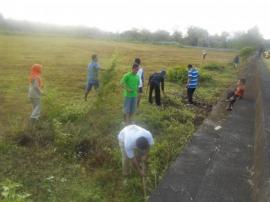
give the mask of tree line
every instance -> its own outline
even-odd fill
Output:
[[[220,48],[227,48],[240,49],[247,46],[257,48],[259,47],[270,48],[270,40],[265,40],[256,26],[246,31],[240,31],[232,35],[227,32],[223,32],[219,34],[210,35],[206,29],[194,26],[190,26],[185,34],[180,31],[174,31],[173,33],[163,30],[159,30],[152,32],[146,29],[133,29],[118,33],[103,31],[97,28],[92,28],[80,26],[60,26],[48,24],[25,21],[6,19],[0,13],[0,32],[5,33],[13,32],[20,33],[32,33],[56,35],[61,35],[79,37],[86,37],[98,39],[103,39],[120,40],[137,42],[182,45],[199,47]]]

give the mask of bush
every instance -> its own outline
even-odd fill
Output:
[[[22,184],[15,182],[12,181],[8,179],[3,182],[0,183],[1,189],[1,195],[0,197],[1,201],[6,202],[28,202],[33,201],[28,198],[32,195],[28,193],[27,193],[22,190],[23,187]]]
[[[60,102],[58,98],[60,93],[59,93],[57,89],[50,89],[47,93],[42,100],[44,105],[44,110],[43,110],[49,120],[53,120],[56,119],[64,123],[71,121],[72,122],[83,118],[87,113],[89,109],[89,107],[87,103],[74,103],[74,102],[70,104],[68,103],[64,103]]]
[[[213,79],[211,75],[211,74],[204,72],[206,71],[201,71],[199,74],[199,83],[202,83],[209,82],[213,81]]]
[[[50,89],[45,95],[42,99],[42,103],[44,106],[44,111],[49,120],[53,120],[55,118],[59,117],[61,115],[62,109],[62,105],[58,102],[58,96],[59,92],[55,89]]]
[[[255,52],[255,49],[251,47],[244,47],[246,48],[242,48],[240,51],[240,57],[242,57],[244,61],[249,57]]]
[[[211,71],[220,71],[224,70],[224,67],[217,64],[211,63],[213,64],[205,64],[207,65],[203,66],[203,70],[204,69]]]
[[[177,68],[170,69],[168,72],[167,77],[168,81],[172,82],[176,82],[178,83],[180,82],[182,84],[187,82],[187,76],[188,72],[186,68],[181,67],[177,67]]]

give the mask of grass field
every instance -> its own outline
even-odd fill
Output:
[[[5,186],[11,190],[6,198],[12,201],[19,201],[22,193],[28,193],[23,201],[143,201],[141,179],[134,174],[130,177],[126,186],[122,184],[120,157],[116,136],[121,127],[122,115],[122,91],[119,81],[123,73],[129,71],[134,58],[140,57],[148,79],[149,74],[162,68],[168,70],[185,66],[190,63],[199,66],[199,70],[204,73],[205,79],[201,84],[196,93],[195,98],[202,104],[197,107],[187,108],[179,96],[184,90],[184,84],[165,82],[167,97],[163,99],[165,108],[161,109],[147,103],[147,96],[143,97],[142,104],[135,118],[135,122],[150,130],[154,136],[156,143],[150,154],[147,179],[147,190],[148,194],[154,188],[170,163],[180,152],[211,107],[231,84],[235,81],[238,70],[233,69],[230,63],[236,52],[229,52],[209,51],[205,64],[215,63],[224,68],[211,70],[203,67],[200,49],[184,48],[156,45],[149,45],[108,41],[99,41],[88,39],[22,35],[0,35],[0,145],[0,190]],[[43,98],[43,118],[34,128],[29,126],[28,118],[32,109],[27,97],[29,68],[33,63],[39,63],[43,65],[43,77],[45,85],[45,94]],[[104,85],[99,92],[90,92],[90,98],[88,102],[83,101],[83,94],[86,78],[87,66],[90,56],[95,53],[99,55],[99,62],[104,70],[101,74],[101,81]]]

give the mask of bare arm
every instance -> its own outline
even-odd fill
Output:
[[[141,176],[144,176],[145,175],[144,170],[140,165],[136,158],[137,157],[135,157],[131,159],[133,167],[134,167]]]

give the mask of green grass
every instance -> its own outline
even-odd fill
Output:
[[[264,61],[270,70],[270,60],[268,59],[264,59]]]
[[[8,179],[23,186],[12,195],[18,196],[20,192],[32,194],[25,200],[38,201],[143,201],[143,192],[140,178],[134,174],[129,178],[127,187],[122,185],[120,154],[117,141],[117,133],[121,129],[122,113],[122,91],[119,81],[123,73],[129,71],[134,58],[140,57],[146,72],[146,78],[153,72],[165,67],[165,69],[184,68],[190,63],[199,66],[199,70],[212,78],[202,82],[195,94],[195,99],[208,106],[214,104],[236,78],[237,73],[230,64],[235,52],[208,52],[206,64],[217,64],[225,67],[221,69],[203,69],[201,62],[201,49],[196,49],[144,44],[124,43],[109,41],[98,41],[89,39],[20,35],[0,35],[0,105],[0,152],[0,182],[4,182]],[[155,144],[151,151],[148,166],[147,180],[148,194],[154,188],[170,164],[189,140],[197,126],[196,120],[204,118],[208,112],[202,107],[186,108],[179,95],[185,93],[184,85],[179,82],[165,82],[167,97],[163,99],[164,103],[164,109],[160,109],[147,103],[147,95],[143,97],[140,109],[134,118],[136,123],[148,129],[154,134]],[[32,109],[27,97],[29,68],[33,63],[40,63],[44,66],[42,75],[45,83],[45,94],[42,99],[43,105],[43,119],[33,127],[29,126],[28,118]],[[87,64],[93,53],[98,54],[101,66],[104,70],[101,74],[101,81],[103,85],[98,93],[90,92],[89,102],[84,102],[83,94],[86,78]],[[82,150],[85,158],[80,158]],[[22,143],[26,146],[19,146],[18,142]]]

